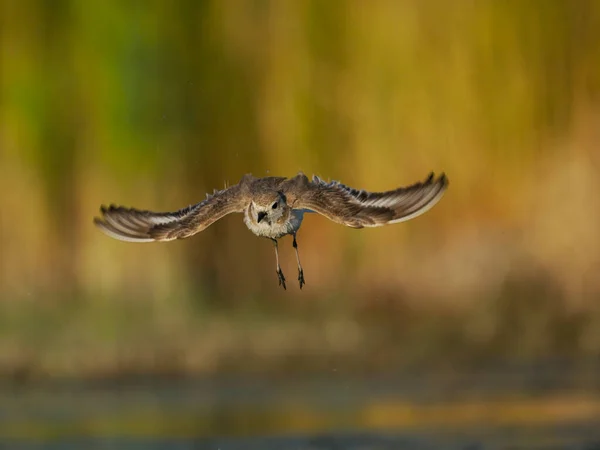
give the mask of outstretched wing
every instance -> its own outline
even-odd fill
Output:
[[[211,195],[207,194],[206,200],[174,212],[160,213],[113,205],[101,207],[102,218],[94,217],[94,223],[99,229],[112,238],[130,242],[140,242],[167,241],[186,238],[204,230],[213,223],[228,214],[243,211],[245,206],[241,186],[237,184],[220,191],[216,191]]]
[[[315,175],[310,183],[307,178],[302,175],[296,178],[289,188],[294,199],[292,208],[311,210],[323,215],[333,221],[353,228],[374,227],[410,220],[426,212],[440,200],[448,186],[448,180],[443,172],[437,179],[432,172],[425,181],[416,183],[412,185],[385,192],[370,192],[354,189],[335,181],[325,182]]]

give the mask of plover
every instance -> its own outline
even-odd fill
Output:
[[[101,207],[102,218],[94,218],[95,225],[109,236],[123,241],[140,242],[167,241],[186,238],[201,231],[229,213],[243,213],[246,226],[256,235],[270,239],[274,244],[276,260],[276,271],[281,287],[286,288],[285,278],[279,264],[278,239],[286,235],[292,235],[298,268],[298,278],[300,289],[305,284],[304,275],[299,256],[296,235],[302,223],[305,213],[316,212],[337,223],[354,228],[375,227],[406,221],[425,213],[440,200],[448,186],[448,178],[442,173],[437,179],[432,172],[425,181],[383,192],[372,192],[354,189],[336,181],[327,182],[316,176],[310,180],[301,172],[293,178],[271,177],[257,178],[249,174],[243,176],[239,183],[207,195],[205,200],[174,212],[160,213],[113,205]]]

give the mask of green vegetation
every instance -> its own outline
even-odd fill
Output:
[[[592,356],[600,354],[600,215],[599,200],[600,2],[580,0],[446,2],[417,0],[360,2],[214,0],[161,2],[0,0],[0,371],[17,376],[98,376],[139,371],[208,373],[220,370],[318,370],[334,361],[353,370],[397,364],[555,356]],[[451,190],[438,206],[416,221],[387,228],[359,231],[342,228],[319,217],[310,217],[298,238],[307,282],[305,291],[278,289],[271,245],[249,234],[239,217],[228,217],[190,240],[157,245],[130,245],[110,240],[93,229],[92,220],[102,202],[169,211],[198,201],[214,188],[237,181],[244,173],[293,175],[299,170],[376,191],[414,182],[432,170],[449,174]],[[291,280],[296,265],[290,241],[280,244],[284,271]]]

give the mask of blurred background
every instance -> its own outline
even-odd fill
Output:
[[[333,430],[387,431],[448,428],[597,423],[600,408],[600,2],[592,0],[498,1],[320,1],[316,0],[94,1],[0,0],[0,377],[2,381],[0,435],[17,439],[71,436],[154,435],[200,437],[329,433]],[[167,212],[202,200],[207,192],[238,181],[243,174],[292,176],[301,171],[369,190],[386,190],[423,180],[430,171],[447,173],[451,185],[443,200],[424,216],[396,226],[359,230],[344,228],[316,215],[306,218],[298,239],[307,285],[299,291],[291,239],[280,241],[281,266],[289,281],[287,292],[277,286],[272,244],[249,233],[238,214],[229,216],[190,239],[163,244],[129,244],[108,239],[91,224],[101,204],[113,203]],[[56,410],[72,419],[55,424]]]

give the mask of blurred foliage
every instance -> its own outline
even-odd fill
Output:
[[[581,0],[447,2],[436,0],[321,1],[183,0],[169,2],[0,0],[0,334],[0,357],[5,366],[34,366],[58,373],[75,371],[91,349],[102,348],[111,368],[141,347],[177,360],[180,367],[211,371],[222,360],[222,346],[233,345],[259,356],[261,344],[253,338],[280,336],[280,347],[263,350],[270,356],[323,349],[313,326],[321,327],[332,353],[357,357],[398,352],[397,340],[416,339],[423,345],[411,346],[418,359],[433,358],[449,346],[484,354],[531,357],[558,352],[600,353],[600,216],[599,199],[600,1]],[[167,244],[135,245],[112,241],[94,230],[91,220],[102,203],[118,203],[153,210],[173,210],[202,199],[205,193],[237,180],[245,173],[293,176],[299,170],[375,191],[415,182],[432,170],[449,174],[451,186],[441,203],[421,218],[397,226],[361,231],[346,229],[315,216],[307,219],[298,238],[307,281],[306,290],[278,290],[271,244],[248,233],[240,217],[228,217],[191,239]],[[282,241],[284,273],[296,271],[291,242]],[[296,335],[282,324],[290,314],[299,322]],[[244,332],[238,325],[237,309],[249,324]],[[203,344],[190,350],[190,339]]]

